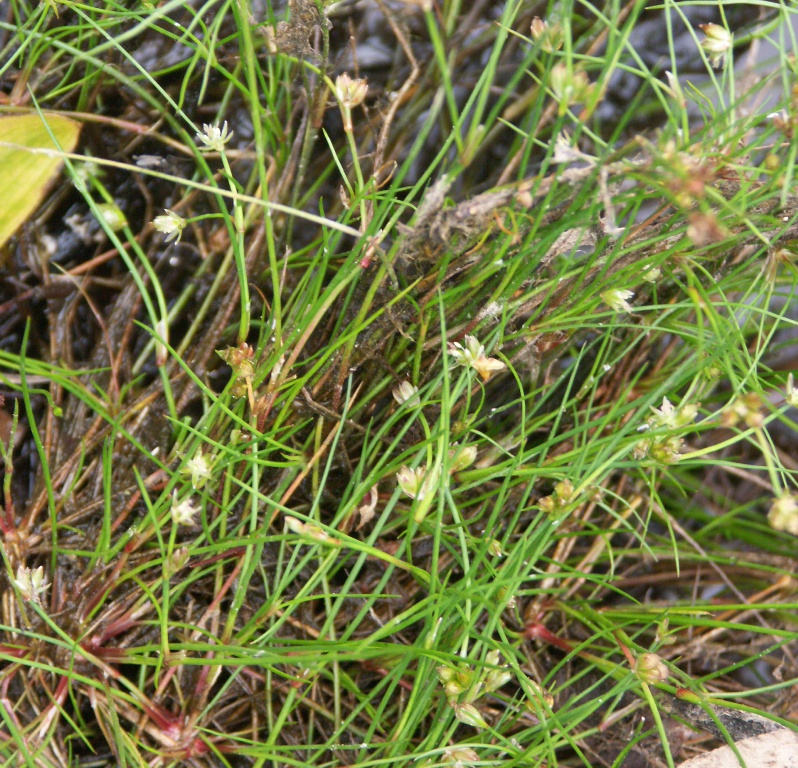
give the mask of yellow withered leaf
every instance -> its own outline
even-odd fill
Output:
[[[62,159],[58,156],[59,146],[62,152],[72,152],[77,144],[81,125],[74,120],[58,115],[44,113],[44,118],[58,144],[53,141],[42,118],[37,114],[5,116],[0,118],[0,189],[2,196],[0,207],[0,249],[33,212],[43,199],[49,184],[61,167]]]

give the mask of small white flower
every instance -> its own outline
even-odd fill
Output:
[[[660,409],[656,409],[652,405],[651,410],[654,412],[653,425],[672,428],[676,426],[676,410],[667,397],[663,397],[662,405]]]
[[[786,400],[792,407],[798,407],[798,389],[794,385],[793,373],[789,373],[787,378],[786,395]]]
[[[407,466],[402,466],[396,476],[400,489],[408,496],[414,499],[421,500],[430,494],[434,490],[437,480],[437,471],[428,471],[425,464],[415,469],[408,468]]]
[[[693,422],[698,412],[698,405],[683,402],[678,408],[673,406],[667,397],[663,397],[662,405],[660,409],[650,407],[654,414],[653,418],[649,420],[648,426],[654,428],[658,427],[673,428],[683,427]]]
[[[654,283],[658,281],[662,275],[661,268],[657,267],[653,267],[655,268],[650,268],[645,271],[642,276],[643,280],[650,283]]]
[[[368,89],[367,80],[352,78],[347,74],[343,73],[336,78],[335,85],[335,95],[338,101],[343,121],[344,132],[351,133],[353,128],[351,112],[353,108],[363,103]]]
[[[196,137],[204,146],[200,147],[200,151],[214,151],[219,153],[223,153],[225,149],[225,144],[233,137],[233,131],[228,132],[226,120],[221,128],[216,124],[212,125],[206,124],[203,125],[203,131],[197,133]]]
[[[12,581],[19,591],[23,600],[41,605],[41,601],[39,595],[45,592],[50,585],[44,581],[44,574],[42,565],[33,570],[23,565],[18,565],[16,576]]]
[[[343,73],[336,78],[335,83],[335,93],[336,97],[341,104],[348,108],[356,107],[364,101],[368,89],[368,85],[365,79],[352,78],[347,73]]]
[[[404,404],[411,408],[419,405],[418,388],[407,381],[402,381],[399,385],[392,390],[392,395],[398,404]]]
[[[632,306],[628,303],[634,296],[633,292],[629,290],[619,289],[611,289],[601,293],[600,295],[603,301],[611,308],[617,312],[632,312]]]
[[[183,230],[187,224],[186,220],[170,209],[164,209],[166,215],[156,216],[152,223],[155,229],[160,232],[166,235],[166,243],[174,239],[179,243]]]
[[[563,130],[558,135],[555,141],[554,150],[552,161],[558,164],[565,164],[569,165],[578,162],[584,162],[591,166],[596,163],[596,158],[583,152],[571,144],[572,139],[570,135],[567,131]]]
[[[491,669],[484,675],[484,684],[486,692],[492,692],[499,689],[513,678],[513,674],[509,669],[508,664],[501,664],[503,659],[500,652],[494,649],[488,653],[485,660],[488,665],[499,668]]]
[[[192,487],[196,490],[200,489],[206,482],[212,478],[211,463],[203,454],[201,448],[194,456],[185,463],[181,470],[182,473],[190,475]]]
[[[173,495],[173,500],[170,512],[174,525],[192,525],[197,511],[194,507],[193,501],[189,498],[184,499],[178,502],[177,497],[176,490]]]
[[[699,25],[706,37],[700,43],[705,52],[709,54],[712,66],[717,68],[723,61],[727,53],[732,47],[732,35],[728,30],[718,24],[711,23]]]
[[[492,372],[506,368],[505,363],[495,358],[486,357],[485,348],[474,336],[465,335],[465,346],[457,342],[449,342],[448,351],[454,357],[456,365],[470,367],[477,371],[483,380],[487,381],[491,376]]]

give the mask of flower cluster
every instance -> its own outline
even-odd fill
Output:
[[[178,526],[183,525],[188,526],[193,525],[197,510],[194,505],[193,500],[188,497],[178,501],[177,492],[174,490],[172,504],[170,509],[170,513],[173,523]]]
[[[465,335],[465,345],[455,342],[449,342],[448,351],[454,359],[456,365],[473,368],[485,381],[489,380],[493,372],[506,369],[505,363],[495,358],[487,357],[484,346],[473,336]]]
[[[471,748],[465,747],[453,747],[444,749],[441,761],[452,768],[464,768],[468,765],[473,765],[479,761],[479,756],[477,752]],[[433,765],[433,761],[429,761],[429,765]]]
[[[152,223],[154,228],[158,231],[166,235],[166,242],[173,240],[179,243],[183,230],[187,224],[186,220],[170,209],[165,209],[165,215],[156,216]]]
[[[212,151],[222,154],[225,150],[225,145],[229,142],[233,135],[233,131],[228,132],[227,121],[225,121],[221,128],[216,124],[212,125],[206,124],[203,125],[203,131],[196,134],[196,138],[203,145],[198,148],[205,152]]]
[[[203,454],[200,448],[194,456],[185,463],[181,470],[182,473],[190,476],[192,486],[195,490],[199,490],[206,482],[212,478],[212,462],[207,459]]]
[[[438,472],[434,469],[428,470],[426,464],[413,469],[403,465],[397,474],[397,481],[402,491],[409,497],[420,501],[435,491],[438,478]]]
[[[684,440],[680,434],[652,435],[641,440],[637,443],[633,452],[634,458],[638,460],[648,458],[664,466],[669,466],[679,461],[684,444]],[[692,424],[698,412],[699,405],[684,402],[677,408],[664,396],[660,409],[651,407],[653,415],[641,429],[646,430],[666,429],[671,430],[683,430]]]
[[[564,62],[560,62],[553,67],[551,71],[549,84],[556,100],[559,104],[559,112],[560,116],[564,115],[569,107],[575,104],[584,104],[591,99],[597,86],[590,82],[587,73],[583,70],[570,67]]]
[[[708,23],[699,25],[705,36],[700,44],[702,48],[709,56],[711,65],[716,68],[724,64],[728,53],[732,47],[732,35],[726,28],[714,23]]]
[[[727,407],[721,416],[720,422],[723,427],[735,427],[741,422],[750,428],[760,428],[764,423],[764,416],[761,410],[763,406],[763,400],[757,392],[749,392],[734,399]]]
[[[575,494],[575,490],[572,482],[567,478],[555,484],[552,494],[541,498],[538,503],[541,509],[548,514],[552,514],[556,512],[564,510],[574,500]]]
[[[540,45],[541,50],[548,53],[551,53],[562,48],[564,38],[562,25],[558,22],[551,24],[535,16],[531,24],[531,34],[534,41]]]
[[[233,382],[230,392],[235,397],[243,397],[247,395],[256,371],[253,364],[254,354],[254,349],[244,342],[237,347],[229,347],[223,350],[217,350],[217,354],[233,369]]]
[[[692,424],[698,412],[699,404],[683,403],[677,408],[669,401],[667,397],[663,397],[662,406],[658,408],[651,407],[654,416],[648,422],[651,428],[663,427],[666,428],[680,428]]]
[[[352,78],[348,74],[344,73],[335,78],[335,94],[342,116],[344,125],[344,129],[347,133],[351,133],[353,128],[351,113],[353,108],[363,103],[368,89],[367,81],[363,79]]]
[[[668,678],[670,673],[668,668],[657,654],[648,652],[640,654],[635,661],[634,671],[640,680],[646,683],[660,683],[665,682]]]
[[[784,492],[773,501],[770,508],[768,516],[768,520],[771,526],[776,530],[788,532],[798,537],[798,497],[788,492]]]
[[[622,289],[610,289],[599,294],[603,301],[612,309],[617,312],[632,312],[633,309],[629,302],[634,296],[633,291]]]
[[[392,395],[394,399],[398,404],[410,407],[414,407],[420,404],[418,393],[418,387],[407,381],[403,381],[392,390]]]
[[[16,578],[11,580],[25,602],[32,602],[41,607],[41,600],[40,595],[44,593],[49,587],[49,583],[45,582],[43,566],[39,566],[33,570],[23,565],[19,565],[17,569]]]
[[[462,662],[459,666],[442,665],[437,668],[438,679],[444,687],[447,699],[454,712],[456,718],[462,723],[479,728],[487,728],[488,725],[474,703],[483,694],[496,691],[512,679],[513,675],[506,664],[502,664],[501,652],[494,649],[485,656],[485,666],[478,672]]]

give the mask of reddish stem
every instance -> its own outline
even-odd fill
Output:
[[[551,632],[541,623],[537,621],[533,621],[524,627],[523,636],[529,639],[537,639],[548,643],[562,650],[571,653],[574,649],[570,642],[558,637]]]

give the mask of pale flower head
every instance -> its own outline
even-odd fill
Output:
[[[457,666],[441,665],[436,668],[438,679],[444,687],[447,698],[451,701],[456,701],[458,697],[468,691],[473,687],[475,680],[475,676],[473,670],[466,666]]]
[[[704,39],[700,43],[702,48],[709,56],[711,65],[717,68],[723,61],[726,55],[732,47],[732,35],[728,30],[718,24],[711,23],[699,25],[705,35]]]
[[[563,44],[563,31],[559,22],[556,22],[552,25],[536,16],[531,23],[531,34],[534,41],[539,43],[541,50],[550,53],[561,48]]]
[[[477,371],[483,380],[487,381],[491,376],[492,372],[506,369],[505,363],[495,358],[486,357],[484,346],[473,336],[465,335],[465,345],[455,342],[449,342],[448,351],[454,357],[456,365],[470,367]]]
[[[420,501],[434,491],[437,480],[437,472],[433,470],[429,472],[425,464],[417,468],[413,469],[403,465],[396,476],[399,487],[409,497]]]
[[[152,223],[155,229],[160,232],[166,235],[166,243],[174,239],[179,242],[183,230],[187,224],[186,220],[170,209],[165,209],[165,215],[156,216]]]
[[[228,131],[226,120],[221,128],[216,124],[212,125],[206,124],[203,125],[203,131],[196,134],[196,137],[203,146],[198,148],[202,151],[214,151],[219,153],[223,153],[225,149],[225,144],[233,137],[233,131]]]
[[[649,426],[654,427],[677,428],[686,426],[692,423],[698,412],[698,404],[683,403],[677,408],[669,401],[667,397],[663,397],[662,406],[658,409],[652,406],[651,409],[654,415],[649,421]]]
[[[681,458],[684,441],[680,436],[674,435],[660,440],[647,438],[638,442],[633,451],[632,455],[637,460],[649,459],[663,466],[669,466],[678,462]]]
[[[44,581],[44,574],[43,567],[40,566],[32,570],[24,565],[19,565],[17,569],[16,578],[12,579],[20,594],[24,601],[31,602],[41,605],[41,601],[39,595],[45,592],[50,585]]]
[[[306,523],[292,516],[285,516],[285,523],[289,530],[296,534],[306,536],[322,544],[337,545],[341,544],[341,540],[332,536],[319,526],[313,523]]]
[[[669,676],[669,670],[660,657],[654,653],[646,652],[637,657],[634,670],[640,680],[646,683],[658,683],[665,682]]]
[[[352,122],[351,109],[359,105],[364,101],[368,87],[366,79],[351,78],[348,74],[344,73],[336,77],[335,86],[335,95],[338,101],[343,121],[344,132],[351,133],[353,127]]]
[[[798,537],[798,499],[795,495],[785,492],[774,500],[768,514],[768,520],[771,526],[776,530],[788,532]]]
[[[404,404],[409,407],[413,407],[419,405],[418,388],[407,381],[402,381],[399,385],[392,390],[393,397],[398,404]]]
[[[633,291],[622,289],[611,289],[601,293],[600,295],[605,304],[617,312],[632,312],[633,310],[629,302],[634,296]]]
[[[336,97],[341,104],[351,109],[363,103],[368,89],[368,85],[365,79],[352,78],[347,73],[343,73],[336,78],[335,83],[335,93]]]
[[[786,395],[786,402],[793,407],[798,407],[798,389],[794,385],[793,373],[789,373],[787,378]]]
[[[445,749],[443,753],[443,761],[452,768],[464,768],[479,762],[479,756],[475,750],[465,747],[458,746]]]
[[[194,506],[193,501],[188,497],[179,502],[177,498],[177,490],[173,494],[173,499],[170,512],[174,525],[192,525],[197,511]]]
[[[552,161],[558,164],[570,165],[576,162],[584,162],[591,166],[596,164],[596,158],[581,151],[577,146],[573,146],[571,136],[566,130],[562,130],[555,139],[554,150]]]
[[[87,155],[87,160],[79,163],[75,163],[74,168],[76,177],[85,183],[93,179],[100,179],[103,174],[103,168],[88,156]]]
[[[200,448],[194,456],[185,463],[181,470],[182,473],[190,475],[192,487],[196,490],[200,489],[206,482],[212,478],[211,463],[203,454]]]
[[[595,90],[595,84],[591,83],[587,74],[584,70],[569,68],[565,62],[560,62],[552,68],[549,83],[555,98],[559,103],[559,114],[564,115],[568,107],[574,104],[582,104],[590,100]]]
[[[513,674],[509,669],[508,664],[502,664],[503,659],[499,650],[494,649],[487,654],[485,661],[492,668],[485,673],[483,682],[486,692],[492,692],[499,689],[513,678]]]
[[[660,279],[662,275],[662,271],[660,267],[653,267],[646,270],[642,275],[643,280],[650,283],[655,283]]]
[[[189,549],[186,547],[180,547],[175,549],[169,559],[168,566],[169,564],[169,572],[173,574],[179,571],[188,563],[190,556]]]

